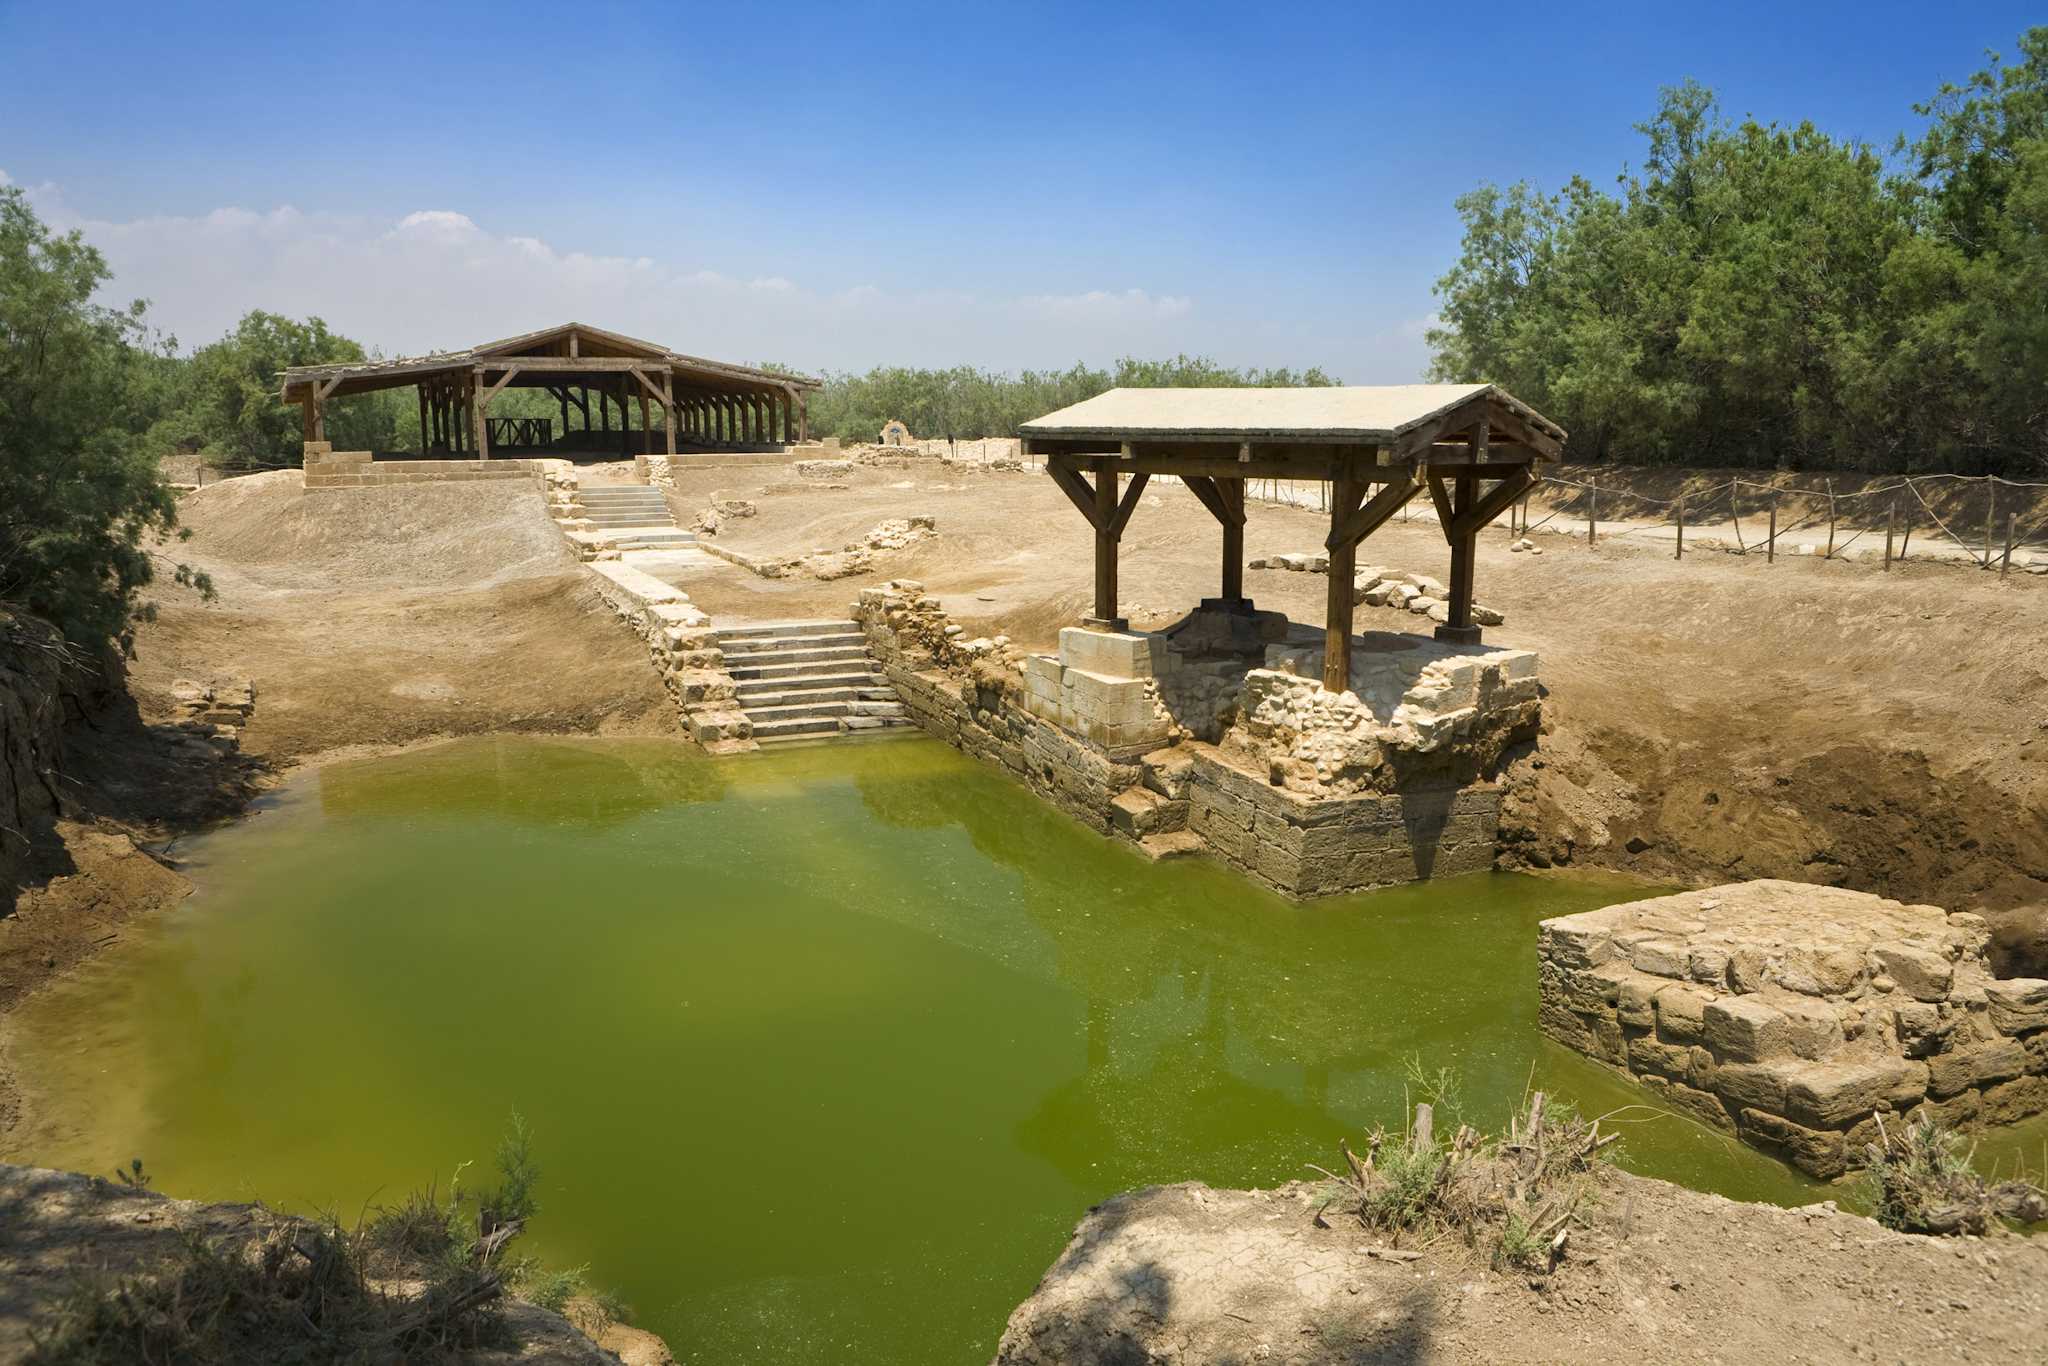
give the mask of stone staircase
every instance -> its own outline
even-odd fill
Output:
[[[584,485],[576,495],[591,530],[601,535],[611,547],[620,550],[681,549],[697,545],[695,534],[677,527],[662,491],[649,485]]]
[[[749,623],[719,628],[717,634],[726,672],[735,680],[738,704],[751,723],[753,738],[759,742],[914,729],[893,689],[869,655],[861,628],[852,620]]]

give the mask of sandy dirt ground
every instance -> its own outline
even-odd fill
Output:
[[[640,643],[611,619],[527,482],[304,491],[294,470],[212,484],[182,501],[179,515],[194,536],[178,553],[213,576],[219,600],[209,604],[172,587],[157,591],[158,619],[141,634],[131,679],[146,715],[163,708],[173,679],[221,676],[251,679],[257,705],[242,746],[277,767],[339,748],[496,731],[673,732],[673,714]]]
[[[2048,902],[2048,580],[1912,561],[1885,574],[1869,564],[1702,553],[1675,562],[1663,546],[1539,536],[1544,554],[1510,553],[1504,525],[1482,537],[1477,597],[1508,616],[1487,641],[1541,652],[1552,731],[1513,774],[1508,816],[1511,861],[1537,866],[1596,863],[1659,879],[1714,881],[1773,876],[1847,885],[1905,899],[2005,910]],[[762,579],[722,564],[677,577],[713,616],[768,618],[843,614],[862,583],[898,576],[922,580],[967,629],[1046,648],[1089,607],[1093,538],[1079,515],[1043,474],[988,472],[923,462],[808,481],[735,470],[694,473],[678,501],[707,506],[713,496],[754,501],[758,515],[724,521],[720,541],[765,556],[841,547],[884,518],[926,512],[937,518],[937,539],[876,560],[872,574],[849,580]],[[1120,558],[1123,608],[1139,627],[1162,626],[1217,589],[1218,529],[1193,496],[1177,485],[1153,485],[1126,531]],[[1449,552],[1433,522],[1395,520],[1361,547],[1360,563],[1445,576]],[[1310,509],[1255,504],[1246,527],[1248,557],[1320,548],[1326,521]],[[1245,586],[1260,606],[1320,624],[1325,586],[1321,576],[1249,569]],[[1394,609],[1358,608],[1358,629],[1415,630],[1420,619]],[[2008,945],[2048,949],[2027,918],[2006,916]]]
[[[1599,1202],[1552,1275],[1498,1272],[1456,1239],[1403,1248],[1347,1218],[1315,1229],[1311,1189],[1234,1193],[1181,1184],[1123,1195],[1092,1211],[1034,1296],[1013,1314],[996,1359],[999,1366],[1105,1366],[1109,1363],[1273,1362],[1304,1366],[1370,1363],[1894,1362],[2038,1362],[2048,1299],[2048,1248],[2031,1239],[1940,1239],[1895,1233],[1826,1205],[1794,1210],[1738,1203],[1612,1170],[1602,1173]]]

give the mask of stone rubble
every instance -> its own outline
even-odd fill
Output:
[[[1639,1079],[1670,1108],[1742,1138],[1817,1177],[1830,1180],[1859,1165],[1880,1124],[1908,1123],[1925,1114],[1964,1131],[2048,1112],[2048,980],[1994,978],[1988,958],[1989,926],[1976,914],[1888,900],[1866,893],[1768,879],[1655,898],[1543,922],[1539,939],[1540,1025],[1551,1037]]]
[[[1373,566],[1361,566],[1354,571],[1353,602],[1369,606],[1401,608],[1441,624],[1448,621],[1449,587],[1428,575],[1392,571]],[[1293,553],[1249,559],[1247,568],[1328,574],[1328,555],[1320,553]],[[1505,623],[1504,615],[1498,610],[1475,603],[1472,610],[1474,624],[1493,627]]]
[[[230,752],[238,750],[240,733],[253,712],[255,701],[254,684],[248,679],[219,680],[203,683],[180,678],[171,684],[170,695],[176,715],[173,725],[192,742]]]

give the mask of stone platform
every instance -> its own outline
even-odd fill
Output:
[[[1283,895],[1303,899],[1491,868],[1500,800],[1494,777],[1507,748],[1534,738],[1541,719],[1535,657],[1527,652],[1448,646],[1419,637],[1377,633],[1353,640],[1364,692],[1329,693],[1316,677],[1293,672],[1322,639],[1250,604],[1207,605],[1165,632],[1062,629],[1057,654],[1017,651],[1004,639],[968,639],[918,583],[898,581],[863,590],[852,614],[912,720],[948,743],[1006,769],[1098,830],[1131,839],[1154,858],[1206,852]]]
[[[1845,890],[1768,879],[1637,901],[1543,922],[1539,943],[1541,1026],[1552,1038],[1636,1077],[1672,1109],[1739,1136],[1814,1176],[1829,1180],[1859,1164],[1880,1123],[1910,1122],[1925,1113],[1961,1130],[2012,1122],[2048,1110],[2048,980],[1994,978],[1987,957],[1990,929],[1982,917]]]

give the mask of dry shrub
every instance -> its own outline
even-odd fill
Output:
[[[1582,1119],[1568,1106],[1549,1106],[1543,1093],[1535,1092],[1504,1134],[1487,1136],[1461,1123],[1447,1138],[1439,1134],[1434,1121],[1439,1100],[1415,1103],[1405,1133],[1376,1128],[1369,1136],[1364,1156],[1340,1142],[1347,1170],[1341,1175],[1318,1168],[1330,1181],[1315,1219],[1323,1227],[1332,1209],[1355,1215],[1363,1225],[1395,1235],[1458,1236],[1471,1246],[1486,1248],[1494,1265],[1548,1270],[1563,1256],[1570,1229],[1592,1197],[1590,1173],[1620,1135],[1600,1132],[1599,1121]]]
[[[2030,1224],[2048,1220],[2048,1192],[2021,1178],[1994,1183],[1975,1169],[1961,1136],[1927,1116],[1913,1122],[1886,1129],[1880,1116],[1879,1141],[1865,1147],[1867,1164],[1863,1180],[1871,1199],[1875,1218],[1887,1227],[1906,1232],[1943,1235],[1992,1233],[2010,1224]]]

